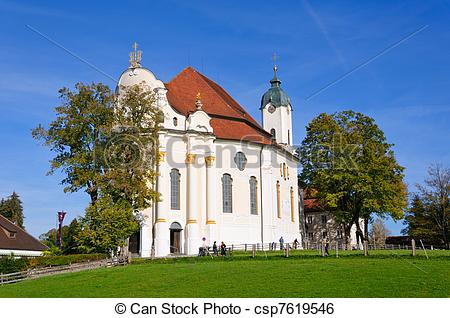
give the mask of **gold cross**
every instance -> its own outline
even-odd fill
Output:
[[[130,52],[130,58],[129,63],[130,61],[130,67],[135,68],[140,67],[141,65],[140,63],[142,55],[142,51],[137,51],[138,44],[135,41],[134,44],[131,46],[134,48],[134,52]]]
[[[276,63],[278,57],[279,59],[279,56],[277,56],[276,52],[274,52],[272,57],[274,65],[273,68],[274,74],[274,78],[276,78],[276,74],[277,70],[278,69]]]

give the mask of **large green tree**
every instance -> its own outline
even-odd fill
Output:
[[[102,84],[85,85],[78,83],[74,91],[64,88],[60,90],[62,104],[56,108],[56,118],[46,129],[40,125],[32,131],[33,137],[44,142],[56,155],[51,161],[50,173],[60,169],[66,176],[61,182],[66,186],[64,190],[68,192],[83,190],[89,194],[91,202],[86,212],[86,216],[80,219],[81,229],[76,236],[85,251],[112,251],[127,237],[136,231],[137,218],[135,212],[146,208],[159,199],[159,194],[154,188],[156,174],[156,163],[158,144],[158,133],[163,117],[161,112],[157,106],[154,92],[143,84],[126,87],[119,87],[118,94],[114,94],[108,87]]]
[[[14,191],[7,199],[2,199],[0,202],[0,214],[8,219],[15,224],[24,229],[24,219],[22,203],[20,199],[18,194]]]
[[[424,185],[417,185],[418,191],[412,198],[411,206],[406,216],[404,223],[407,227],[401,232],[417,239],[423,239],[431,244],[442,245],[449,249],[450,243],[450,169],[437,165],[432,165],[428,171],[428,176],[425,180]]]
[[[47,129],[40,125],[31,132],[35,139],[41,141],[55,153],[55,157],[50,162],[50,169],[49,174],[53,174],[57,170],[61,170],[65,176],[61,182],[65,187],[64,192],[75,192],[82,189],[88,193],[92,202],[97,201],[104,174],[103,154],[113,122],[114,95],[109,87],[100,83],[87,85],[81,83],[77,83],[74,90],[63,88],[59,90],[61,102],[55,109],[56,119],[52,121]]]
[[[155,162],[159,127],[162,120],[161,112],[157,107],[154,93],[142,84],[120,88],[120,95],[114,94],[106,85],[100,84],[85,85],[79,82],[73,91],[67,88],[60,89],[62,104],[56,108],[56,119],[51,122],[48,129],[40,125],[32,131],[33,137],[45,143],[56,155],[51,161],[50,174],[59,169],[66,175],[62,182],[66,186],[63,191],[72,192],[83,190],[88,193],[93,204],[100,196],[108,194],[114,200],[125,199],[136,209],[142,209],[150,206],[151,202],[158,199],[158,193],[151,188],[156,175]]]
[[[322,113],[308,124],[306,137],[303,141],[299,150],[300,158],[303,169],[299,177],[300,185],[304,187],[316,189],[318,197],[322,204],[327,206],[334,212],[337,219],[344,227],[346,239],[349,237],[351,227],[355,224],[358,239],[368,240],[368,223],[375,214],[381,217],[390,216],[396,220],[403,218],[403,212],[407,204],[407,194],[406,187],[403,181],[403,168],[397,163],[392,149],[392,145],[388,143],[382,130],[378,127],[373,119],[360,113],[348,111],[331,114]],[[362,229],[359,220],[364,220],[364,229]]]

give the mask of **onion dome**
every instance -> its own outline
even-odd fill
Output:
[[[285,107],[292,107],[291,104],[290,98],[284,91],[280,86],[281,82],[277,77],[277,66],[275,65],[273,69],[274,71],[274,76],[272,80],[270,80],[271,86],[263,95],[261,101],[261,105],[260,109],[263,109],[266,105],[270,103],[276,108],[284,106]]]

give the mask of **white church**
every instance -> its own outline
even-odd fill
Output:
[[[162,199],[143,213],[146,217],[137,242],[139,255],[143,257],[150,257],[153,249],[155,256],[165,256],[171,254],[197,254],[200,246],[204,244],[211,246],[215,240],[219,246],[222,241],[228,246],[232,244],[277,242],[281,236],[285,242],[301,241],[299,221],[297,171],[298,161],[293,148],[292,106],[289,96],[282,90],[276,67],[269,87],[262,97],[260,106],[262,125],[257,121],[220,86],[191,67],[185,68],[169,82],[165,83],[160,80],[148,69],[141,65],[141,51],[130,52],[130,66],[120,76],[118,87],[143,83],[156,93],[158,106],[164,114],[164,122],[159,135],[159,159],[157,189]]]

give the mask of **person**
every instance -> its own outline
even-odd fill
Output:
[[[325,250],[325,255],[328,256],[329,256],[329,241],[327,237],[326,236],[323,240],[323,242]]]
[[[280,246],[280,250],[284,250],[283,249],[284,240],[282,236],[281,236],[279,240]]]
[[[226,256],[226,246],[224,242],[222,241],[220,246],[221,256]]]
[[[218,256],[218,248],[216,242],[217,241],[214,241],[213,246],[213,254],[216,256]]]
[[[294,249],[297,249],[298,243],[299,243],[296,237],[293,243],[294,245]]]

